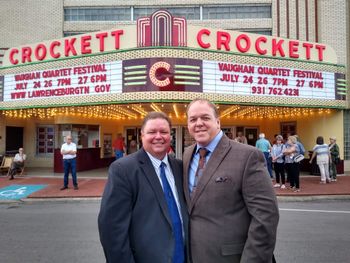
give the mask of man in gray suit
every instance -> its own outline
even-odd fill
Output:
[[[143,148],[132,154],[117,160],[110,165],[108,179],[102,199],[98,222],[101,243],[102,243],[107,263],[184,263],[186,256],[184,243],[187,239],[188,216],[182,188],[182,162],[168,156],[167,152],[170,146],[170,138],[171,122],[164,113],[152,112],[145,117],[141,129]]]
[[[196,99],[187,106],[188,129],[192,137],[196,140],[195,144],[186,149],[183,156],[184,174],[184,191],[190,217],[189,229],[190,235],[190,251],[192,263],[271,263],[276,239],[276,232],[279,216],[276,198],[268,172],[266,168],[263,154],[253,147],[229,140],[222,132],[216,107],[206,99]]]

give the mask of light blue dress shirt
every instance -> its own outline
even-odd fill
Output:
[[[199,152],[198,152],[200,148],[206,148],[209,152],[206,157],[206,163],[208,162],[211,156],[217,145],[221,139],[223,135],[223,133],[221,130],[207,146],[205,146],[205,147],[197,143],[196,150],[196,151],[192,159],[189,169],[189,191],[192,192],[193,187],[195,179],[195,175],[198,167],[199,159]]]
[[[167,155],[166,154],[162,161],[154,157],[149,153],[146,150],[146,152],[150,159],[154,168],[160,183],[163,189],[163,184],[160,175],[160,165],[163,161],[165,164],[165,174],[173,194],[179,213],[181,221],[182,221],[181,208],[179,201],[178,193],[176,187],[175,183],[175,179],[170,166]]]

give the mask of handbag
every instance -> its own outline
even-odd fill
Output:
[[[293,159],[294,162],[297,163],[301,162],[305,157],[303,157],[305,156],[301,154],[297,154]]]

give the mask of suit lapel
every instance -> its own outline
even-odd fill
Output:
[[[164,215],[168,221],[170,225],[172,225],[166,201],[164,195],[164,193],[157,175],[154,169],[153,165],[146,152],[142,149],[142,150],[138,156],[138,161],[139,159],[140,166],[145,176],[153,190],[158,201],[162,211]]]
[[[186,201],[188,209],[190,209],[191,203],[191,199],[189,191],[189,171],[190,165],[196,146],[196,144],[195,144],[188,147],[188,150],[186,150],[185,154],[183,157],[183,171],[184,169],[183,176],[183,188]]]
[[[224,134],[211,156],[205,167],[205,168],[196,188],[196,190],[191,200],[189,209],[191,211],[194,205],[204,190],[206,186],[214,174],[220,164],[230,149],[231,147],[229,141],[229,140]]]

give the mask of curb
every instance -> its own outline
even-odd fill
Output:
[[[279,201],[286,202],[297,202],[308,201],[327,200],[350,200],[350,195],[315,195],[311,196],[277,196],[277,200]]]
[[[61,203],[78,202],[92,201],[96,201],[100,202],[101,201],[101,197],[83,197],[85,198],[77,197],[78,198],[70,197],[64,197],[60,198],[27,198],[16,200],[0,200],[0,205],[3,204],[16,204],[21,203],[19,204],[28,203],[32,203],[51,202]]]
[[[70,197],[61,197],[59,198],[27,198],[16,200],[0,200],[0,205],[7,204],[21,204],[26,203],[30,204],[31,203],[52,202],[61,203],[78,202],[82,202],[93,201],[100,202],[102,198],[100,197],[76,197],[78,198]],[[350,195],[315,195],[313,196],[277,196],[277,200],[281,202],[294,202],[315,201],[326,200],[330,201],[343,200],[350,200]]]

